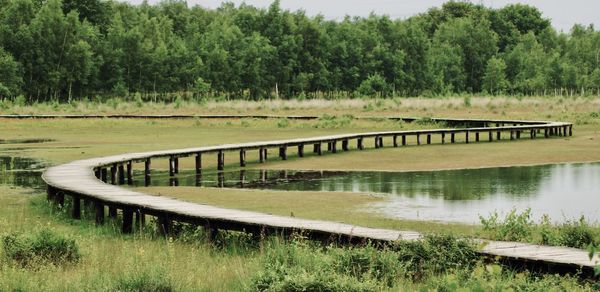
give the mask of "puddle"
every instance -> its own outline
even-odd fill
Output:
[[[43,143],[57,141],[54,139],[45,139],[41,138],[43,139],[10,139],[8,140],[0,139],[0,144],[28,144]]]
[[[46,165],[36,159],[20,157],[4,156],[0,156],[0,185],[25,187],[28,188],[32,188],[38,190],[45,190],[45,184],[41,177],[43,171]]]

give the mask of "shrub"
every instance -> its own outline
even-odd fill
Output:
[[[582,217],[577,221],[568,221],[560,226],[558,227],[559,233],[559,244],[570,247],[579,248],[586,248],[590,245],[594,245],[595,243],[594,234],[592,230],[585,220],[584,216],[580,216]]]
[[[79,262],[80,257],[79,248],[75,240],[55,233],[48,230],[43,230],[31,235],[15,234],[5,235],[2,239],[4,253],[8,258],[22,266],[32,266],[38,264],[50,263],[56,265]]]
[[[463,105],[468,108],[471,107],[471,98],[469,96],[466,96],[465,98],[464,96]]]
[[[277,124],[278,128],[287,128],[290,124],[289,120],[286,118],[282,118],[278,120]]]
[[[377,73],[368,76],[368,78],[362,81],[357,90],[360,95],[365,96],[373,97],[378,96],[384,97],[389,95],[389,87],[384,77]]]
[[[516,209],[512,209],[503,220],[499,220],[497,212],[492,213],[487,219],[482,216],[479,216],[484,231],[490,232],[490,236],[495,240],[520,241],[527,241],[531,239],[532,230],[535,224],[531,219],[531,209],[528,208],[521,213],[517,213]]]
[[[411,277],[416,281],[432,274],[443,273],[459,269],[469,270],[475,266],[479,257],[476,251],[474,244],[466,240],[459,239],[451,235],[428,235],[423,239],[418,241],[406,242],[398,242],[393,248],[398,254],[400,262],[404,263],[404,272],[406,277]]]

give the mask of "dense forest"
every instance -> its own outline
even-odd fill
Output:
[[[155,5],[94,0],[0,0],[0,98],[25,98],[30,101],[69,101],[73,99],[136,96],[143,99],[179,96],[201,98],[208,96],[253,99],[276,97],[293,98],[352,96],[429,96],[471,93],[522,95],[547,95],[600,94],[600,33],[591,26],[576,25],[567,33],[557,32],[535,7],[518,4],[492,9],[467,2],[450,2],[407,19],[395,20],[386,16],[348,17],[339,21],[328,20],[321,16],[311,17],[300,11],[284,11],[276,0],[266,9],[227,3],[216,9],[206,9],[199,6],[189,7],[184,0],[168,0]]]

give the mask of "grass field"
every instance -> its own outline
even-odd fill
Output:
[[[54,141],[29,144],[0,144],[0,155],[38,158],[50,165],[86,158],[129,152],[179,148],[226,143],[313,136],[365,131],[435,127],[439,125],[422,125],[383,121],[353,120],[342,115],[365,116],[418,116],[561,120],[575,123],[573,137],[502,142],[447,145],[413,146],[340,153],[299,159],[292,155],[288,161],[278,161],[272,153],[269,164],[257,164],[257,153],[248,153],[249,168],[265,167],[274,169],[421,170],[567,162],[600,161],[600,99],[525,98],[520,100],[509,98],[450,98],[446,99],[410,99],[379,101],[360,100],[338,101],[285,101],[249,103],[243,102],[167,105],[159,104],[138,106],[132,103],[114,106],[83,103],[74,105],[15,107],[7,109],[1,113],[96,113],[95,108],[104,113],[195,114],[209,113],[270,114],[284,115],[293,114],[336,115],[315,121],[273,120],[137,120],[115,119],[75,120],[0,120],[0,140],[49,138]],[[73,266],[44,266],[38,269],[16,267],[4,257],[0,262],[0,290],[113,290],[120,283],[137,280],[144,282],[154,278],[164,278],[176,290],[253,290],[256,275],[267,272],[263,264],[272,252],[288,252],[288,245],[240,246],[233,244],[238,240],[225,240],[222,247],[212,247],[206,242],[191,243],[185,240],[156,238],[148,233],[122,237],[111,223],[98,229],[88,220],[74,221],[48,207],[41,193],[31,194],[32,190],[3,186],[0,190],[0,233],[29,232],[46,228],[76,239],[83,254],[81,262]],[[242,189],[178,188],[153,188],[148,191],[190,200],[230,207],[242,208],[298,217],[335,220],[362,225],[428,231],[447,231],[462,235],[476,234],[480,228],[475,226],[394,220],[376,217],[360,211],[360,206],[380,199],[367,194],[343,193],[248,191]],[[399,277],[389,290],[442,287],[459,281],[472,288],[484,283],[498,287],[516,287],[509,284],[524,281],[523,287],[562,287],[568,290],[592,289],[587,284],[565,277],[537,277],[509,271],[494,274],[486,264],[478,263],[476,269],[435,276],[421,282]],[[226,154],[227,169],[237,168],[237,154]],[[205,167],[213,167],[217,157],[205,157]],[[317,251],[309,248],[298,253],[304,258]],[[181,168],[192,167],[191,159],[181,159]],[[153,167],[166,168],[165,161],[153,161]],[[306,268],[305,276],[314,276],[317,271]],[[462,277],[475,280],[464,282]],[[328,253],[323,258],[334,257]]]

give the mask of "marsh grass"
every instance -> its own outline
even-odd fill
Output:
[[[516,209],[511,209],[504,218],[500,218],[496,211],[486,217],[480,216],[483,231],[482,235],[489,239],[499,240],[529,242],[537,243],[547,245],[564,246],[583,249],[597,245],[600,241],[600,226],[588,223],[583,215],[578,220],[571,219],[567,219],[558,224],[553,224],[550,217],[544,214],[537,224],[531,217],[530,208],[518,213]]]
[[[39,230],[32,233],[25,234],[13,233],[2,236],[2,242],[3,254],[8,260],[26,268],[35,268],[40,265],[51,264],[58,266],[68,264],[76,264],[80,259],[79,247],[75,240],[57,233],[51,230]]]

